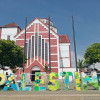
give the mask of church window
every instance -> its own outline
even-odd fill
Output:
[[[39,34],[35,33],[35,56],[37,56],[37,39],[38,35]]]
[[[32,36],[32,57],[34,57],[34,36]]]
[[[45,41],[45,61],[48,61],[48,45]]]
[[[38,49],[39,58],[41,55],[41,36],[39,36],[39,43],[38,47],[39,45],[39,51]]]
[[[44,39],[42,39],[42,59],[44,59]]]
[[[28,59],[30,59],[30,52],[31,44],[31,40],[29,40],[29,44],[28,53]]]

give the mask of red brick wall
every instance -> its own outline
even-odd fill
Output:
[[[34,35],[34,31],[37,32],[38,32],[38,34],[42,36],[42,39],[43,37],[46,41],[47,43],[49,39],[49,34],[47,29],[45,28],[40,24],[34,24],[36,25],[31,25],[31,27],[26,30],[27,34],[26,36],[27,42],[29,41],[27,40],[32,38],[30,37]],[[44,62],[44,60],[43,59],[39,58],[38,60],[39,60],[39,62],[38,61],[34,60],[32,57],[29,61],[28,59],[28,68],[25,68],[25,73],[28,73],[26,72],[31,73],[31,71],[32,67],[37,65],[38,66],[42,69],[40,70],[43,71],[43,66],[41,65],[43,64],[44,65],[45,65]],[[20,40],[21,39],[24,39],[24,35],[25,37],[24,33],[18,36],[20,37],[16,38],[19,39],[19,40],[16,40],[16,44],[20,46],[24,46],[24,40]],[[57,45],[57,40],[55,36],[51,33],[50,36],[51,38],[55,38],[56,39],[51,39],[51,45],[54,46],[52,45]],[[58,61],[58,57],[57,59],[58,55],[51,55],[51,61]],[[51,47],[51,52],[52,54],[57,53],[57,47]],[[58,67],[58,62],[51,62],[51,67]],[[58,72],[58,69],[56,68],[51,68],[52,70],[50,71],[55,72],[59,73]],[[30,64],[30,61],[31,60],[31,62],[32,62],[34,63]],[[41,63],[38,63],[41,62],[42,59],[42,61],[42,64],[39,64]],[[32,32],[33,33],[28,33],[28,32]],[[46,60],[45,63],[47,64]]]
[[[58,68],[51,68],[51,72],[55,72],[58,73]]]
[[[57,39],[51,39],[50,44],[53,45],[57,45]]]
[[[57,53],[57,47],[50,47],[51,49],[51,55],[53,53]]]
[[[32,26],[28,28],[27,31],[28,32],[34,32],[34,25],[30,25]]]
[[[28,33],[27,31],[26,35],[26,39],[31,39],[31,36],[35,34],[33,33]],[[24,33],[20,35],[17,39],[24,39],[25,35],[25,33]]]
[[[43,33],[39,32],[39,35],[42,35],[42,38],[49,38],[49,36],[48,31],[46,34],[45,32]],[[51,34],[50,33],[50,38],[55,38],[55,36]]]
[[[50,44],[53,45],[57,45],[57,39],[56,38],[54,39],[51,38],[50,40]],[[46,42],[49,42],[49,39],[45,39]]]
[[[16,45],[23,46],[24,46],[24,40],[16,40]],[[29,40],[26,40],[26,44],[28,41]]]
[[[51,62],[51,67],[58,67],[58,62]]]
[[[51,61],[58,61],[57,55],[51,55]]]
[[[49,31],[45,28],[40,24],[39,25],[39,31]]]

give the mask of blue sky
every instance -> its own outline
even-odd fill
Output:
[[[26,15],[28,19],[28,23],[36,17],[43,18],[48,18],[48,15],[52,16],[51,17],[51,19],[54,23],[54,27],[55,25],[58,29],[58,34],[68,34],[69,37],[71,42],[71,51],[73,51],[73,43],[72,24],[72,13],[74,16],[75,29],[76,37],[76,41],[77,51],[78,55],[79,55],[83,56],[87,47],[92,44],[95,43],[100,43],[100,0],[0,0],[0,26],[13,22],[14,22],[20,26],[22,29],[24,26],[24,20]]]

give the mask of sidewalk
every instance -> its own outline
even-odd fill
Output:
[[[100,100],[100,91],[95,90],[81,91],[74,91],[70,90],[68,91],[64,91],[62,92],[58,91],[52,92],[54,91],[38,91],[40,92],[36,91],[38,92],[33,91],[29,92],[30,91],[22,92],[7,91],[6,92],[0,91],[0,100]]]
[[[0,100],[100,100],[100,94],[87,94],[89,95],[85,94],[80,94],[82,95],[78,94],[66,94],[68,95],[64,94],[58,94],[60,95],[56,94],[51,94],[53,95],[49,94],[45,94],[41,95],[43,94],[39,95],[32,95],[26,94],[28,95],[9,95],[11,96],[7,95],[4,95],[0,96]]]

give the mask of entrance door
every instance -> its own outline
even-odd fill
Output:
[[[35,72],[41,72],[39,71],[32,71],[33,76],[32,74],[31,79],[31,81],[35,81]]]
[[[35,81],[35,72],[40,72],[40,67],[36,66],[35,66],[32,68],[31,75],[32,73],[31,77],[31,81]]]

